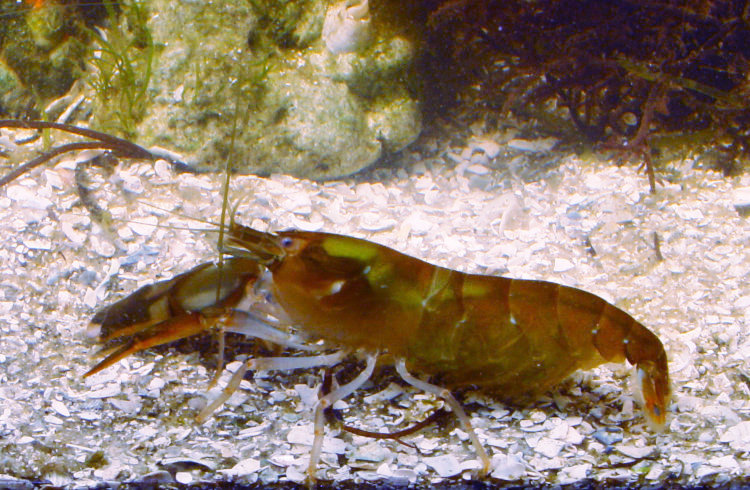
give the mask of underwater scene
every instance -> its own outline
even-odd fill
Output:
[[[742,0],[652,1],[540,0],[244,0],[173,2],[161,0],[0,0],[0,487],[348,488],[632,487],[744,485],[750,480],[750,248],[750,123],[750,7]]]

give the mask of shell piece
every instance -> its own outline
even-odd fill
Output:
[[[327,9],[322,32],[322,37],[328,50],[334,54],[354,52],[364,48],[370,41],[372,37],[371,22],[369,12],[368,0],[345,0]]]

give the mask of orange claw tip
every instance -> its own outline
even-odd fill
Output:
[[[101,362],[96,365],[83,374],[82,378],[86,378],[95,374],[96,374],[101,371],[107,367]]]
[[[91,376],[113,365],[126,357],[135,351],[131,345],[125,345],[116,348],[108,354],[105,358],[90,369],[82,376],[85,378]]]
[[[103,368],[98,366],[93,367],[95,368],[90,369],[85,373],[81,376],[84,378],[86,378],[95,374],[103,370]]]

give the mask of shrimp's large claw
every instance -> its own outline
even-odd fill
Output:
[[[189,313],[176,318],[172,318],[150,327],[127,339],[113,350],[104,349],[111,352],[105,358],[84,374],[84,378],[92,375],[110,366],[134,353],[153,347],[192,336],[200,333],[208,328],[213,322],[208,320],[199,313]]]
[[[87,336],[102,342],[113,342],[116,346],[105,348],[107,356],[83,376],[90,376],[139,351],[198,334],[221,322],[224,313],[236,305],[244,295],[246,287],[259,277],[259,265],[254,259],[234,258],[226,261],[221,266],[211,263],[205,263],[171,279],[144,286],[129,296],[99,311],[94,317],[87,331]]]

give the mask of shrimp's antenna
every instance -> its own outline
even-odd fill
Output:
[[[218,302],[222,296],[221,287],[223,283],[224,261],[225,252],[224,251],[225,223],[229,199],[229,189],[232,167],[232,162],[235,156],[235,142],[238,126],[238,111],[239,105],[237,100],[235,100],[235,108],[230,137],[230,149],[225,160],[224,175],[224,179],[222,187],[222,205],[220,217],[220,223],[217,246],[219,254],[218,257],[218,263],[219,279],[216,291],[216,301]],[[221,327],[218,336],[217,368],[214,377],[210,382],[210,386],[214,386],[218,381],[222,372],[224,363],[225,337],[225,330]]]

